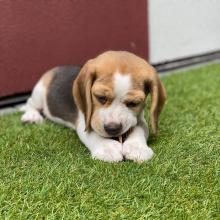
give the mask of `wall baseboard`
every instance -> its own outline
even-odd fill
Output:
[[[1,98],[0,99],[0,108],[4,108],[6,107],[13,106],[26,102],[26,101],[31,94],[31,92],[27,92],[27,93],[20,94],[16,94],[14,95]]]
[[[166,62],[152,64],[158,72],[162,73],[163,72],[169,71],[185,67],[188,67],[192,65],[203,63],[220,59],[220,50],[210,53],[202,54],[194,56],[174,60]]]

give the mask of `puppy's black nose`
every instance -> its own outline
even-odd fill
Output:
[[[105,125],[104,126],[105,131],[110,135],[114,136],[119,134],[121,132],[122,128],[122,124],[117,124],[119,123],[110,122],[112,123],[109,123]]]

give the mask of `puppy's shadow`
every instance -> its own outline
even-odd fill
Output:
[[[157,136],[150,134],[148,139],[147,142],[150,146],[150,144],[155,144],[157,142],[158,138]]]

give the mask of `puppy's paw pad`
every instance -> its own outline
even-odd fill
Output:
[[[23,123],[39,123],[43,122],[43,118],[38,111],[28,111],[26,112],[22,115],[21,120]]]
[[[117,142],[113,144],[111,143],[107,145],[100,145],[100,147],[99,147],[92,152],[92,157],[95,159],[101,160],[107,162],[118,162],[123,160],[123,156],[121,152],[121,149],[122,147],[120,143],[118,144]]]
[[[132,160],[140,163],[146,161],[150,160],[153,156],[153,150],[145,144],[141,143],[138,141],[128,141],[123,144],[123,155],[124,155],[126,159]]]

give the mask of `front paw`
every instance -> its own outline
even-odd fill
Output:
[[[107,140],[107,139],[99,144],[101,145],[99,146],[97,146],[92,152],[92,156],[95,160],[96,159],[108,162],[118,162],[123,160],[122,149],[122,144],[119,142],[112,140]]]
[[[127,159],[135,161],[141,163],[145,161],[150,160],[153,156],[153,150],[149,147],[148,147],[146,143],[143,143],[138,140],[127,140],[129,141],[125,141],[122,148],[122,153],[125,157]]]
[[[43,118],[39,112],[35,110],[28,110],[30,111],[27,111],[22,115],[21,120],[23,123],[41,123],[43,122]]]

